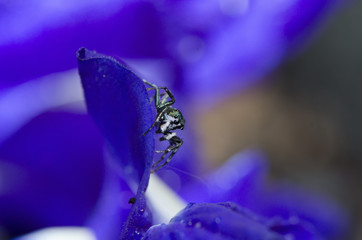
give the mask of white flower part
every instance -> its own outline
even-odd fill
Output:
[[[45,228],[31,233],[15,239],[16,240],[97,240],[94,234],[91,229],[83,227],[52,227],[50,228]]]
[[[153,215],[157,218],[156,221],[160,223],[168,223],[172,217],[173,217],[179,212],[187,206],[186,202],[182,199],[166,184],[155,174],[151,174],[148,189],[146,192],[146,196],[150,202],[153,209]]]

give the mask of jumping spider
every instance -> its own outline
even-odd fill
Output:
[[[183,143],[182,139],[176,136],[176,132],[171,131],[178,129],[184,130],[185,121],[181,112],[176,108],[171,106],[176,102],[174,97],[168,88],[164,87],[159,87],[154,84],[150,83],[145,80],[142,81],[151,87],[146,90],[155,90],[155,94],[154,99],[157,115],[155,120],[149,129],[143,134],[144,136],[157,125],[158,129],[157,128],[156,133],[162,133],[163,135],[159,140],[161,141],[168,140],[170,144],[166,150],[160,151],[156,151],[156,153],[163,153],[160,159],[153,164],[151,172],[155,172],[170,162],[171,159],[176,153]],[[164,159],[169,152],[170,154],[166,160],[160,165],[159,165]],[[164,90],[164,94],[160,94],[160,89]],[[167,101],[168,97],[171,100]]]

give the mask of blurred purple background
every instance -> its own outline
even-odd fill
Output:
[[[359,25],[362,20],[362,3],[353,1],[341,8],[342,1],[320,1],[317,5],[310,1],[302,1],[293,8],[289,9],[288,1],[279,1],[276,8],[270,3],[242,1],[234,6],[235,1],[211,1],[206,5],[200,1],[190,5],[187,1],[162,1],[154,5],[149,1],[140,1],[138,5],[114,0],[100,1],[18,1],[0,1],[0,161],[0,187],[20,179],[8,176],[9,163],[16,154],[28,156],[27,151],[18,146],[39,146],[40,142],[35,141],[33,130],[17,132],[28,121],[49,110],[57,112],[75,112],[83,119],[82,100],[76,69],[75,51],[82,47],[125,59],[150,81],[166,85],[174,91],[178,106],[185,112],[189,128],[197,142],[197,154],[206,161],[205,165],[210,169],[217,166],[241,150],[252,148],[261,149],[269,157],[273,178],[296,183],[316,192],[328,196],[347,208],[351,214],[353,224],[350,239],[362,238],[362,193],[360,189],[362,162],[361,93],[362,32]],[[36,118],[47,119],[42,131],[47,132],[53,125],[59,132],[68,125],[49,124],[49,119],[67,119],[67,115],[51,113]],[[93,125],[86,120],[92,130],[80,129],[84,134],[76,137],[87,139],[98,135]],[[100,149],[93,148],[95,165],[100,164]],[[40,159],[52,158],[45,154],[57,152],[49,146]],[[55,136],[40,135],[43,142],[47,141]],[[56,139],[74,138],[56,133]],[[98,194],[95,190],[87,193],[92,197]],[[78,122],[69,121],[73,129]],[[36,122],[36,128],[41,128],[41,122]],[[85,208],[93,203],[91,197]],[[59,141],[58,145],[61,150],[63,142]]]

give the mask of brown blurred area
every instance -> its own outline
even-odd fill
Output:
[[[263,150],[269,158],[272,178],[291,181],[315,192],[328,196],[347,208],[350,213],[352,222],[350,239],[362,239],[362,95],[362,6],[362,2],[355,2],[337,17],[320,33],[312,44],[299,56],[289,60],[262,85],[257,86],[246,92],[232,96],[205,113],[197,117],[200,138],[207,158],[215,167],[242,149],[255,148]]]

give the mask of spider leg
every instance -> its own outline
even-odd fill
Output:
[[[161,100],[162,102],[165,97],[166,96],[168,96],[167,93],[163,93],[161,94],[160,95]],[[154,96],[150,98],[150,103],[151,103],[155,100],[155,96]],[[148,88],[145,90],[153,90],[156,88]]]
[[[167,151],[165,150],[155,150],[155,153],[165,153]]]
[[[159,108],[160,94],[159,87],[158,87],[154,84],[150,83],[143,79],[142,79],[144,83],[150,86],[152,88],[148,88],[147,90],[151,90],[154,89],[155,91],[156,92],[154,97],[155,101],[155,106],[157,110]]]
[[[150,89],[154,88],[158,88],[156,85],[149,82],[143,79],[142,80],[143,82],[153,88]]]
[[[151,173],[153,173],[160,169],[169,163],[172,158],[176,153],[178,151],[179,147],[176,147],[171,153],[164,163],[157,167],[156,166],[164,159],[166,154],[167,154],[167,152],[162,155],[161,159],[154,164],[153,163]]]
[[[173,95],[170,90],[166,87],[159,87],[159,89],[163,89],[167,94],[168,96],[171,100],[167,102],[166,103],[167,97],[163,97],[160,101],[159,104],[159,108],[163,108],[164,107],[173,105],[175,103],[175,99]]]
[[[143,135],[144,136],[151,130],[152,130],[153,127],[159,122],[161,117],[168,108],[167,107],[163,109],[162,108],[162,112],[161,110],[157,115],[156,119],[155,120],[151,126]]]
[[[155,97],[154,95],[155,102],[155,106],[157,110],[173,105],[175,103],[175,99],[173,95],[170,90],[166,87],[158,87],[154,84],[150,83],[147,81],[143,79],[142,79],[144,83],[150,86],[152,88],[147,88],[147,90],[153,90],[153,88],[156,92]],[[164,96],[166,95],[161,95],[160,93],[160,89],[162,89],[166,92],[168,96],[171,100],[167,102],[166,103],[167,97]]]
[[[161,162],[162,162],[162,161],[165,157],[167,153],[164,153],[158,161],[157,161],[153,164],[151,169],[153,169]],[[151,172],[155,172],[152,170],[151,170]]]
[[[179,147],[178,145],[180,144],[177,143],[181,142],[183,141],[182,140],[176,136],[175,136],[169,140],[170,142],[170,146],[165,150],[155,150],[156,153],[167,153],[171,151],[177,147]],[[164,136],[160,138],[159,141],[163,141],[167,140]],[[180,145],[180,146],[183,144],[181,143]]]
[[[168,97],[169,97],[167,93],[162,93],[164,94],[161,94],[160,104],[162,105]]]
[[[155,90],[157,91],[157,87],[158,89],[159,92],[159,89],[163,89],[165,92],[161,94],[161,93],[159,94],[158,103],[156,106],[156,108],[162,108],[168,106],[170,106],[175,103],[175,99],[173,95],[169,89],[165,87],[158,87],[154,86],[156,87],[148,88],[146,89],[149,90]],[[167,98],[170,98],[171,100],[167,102],[166,103]],[[155,97],[156,99],[157,92],[156,93]]]
[[[176,148],[180,146],[173,145],[173,146],[168,148],[165,150],[155,150],[156,153],[167,153],[175,149]]]
[[[152,165],[152,173],[158,170],[164,166],[169,163],[172,158],[176,153],[183,143],[182,139],[176,136],[175,135],[172,139],[171,137],[170,144],[171,144],[166,150],[162,151],[155,151],[158,152],[163,152],[163,154],[159,160]],[[157,166],[165,157],[170,151],[171,153],[168,157],[164,163],[157,167]]]

